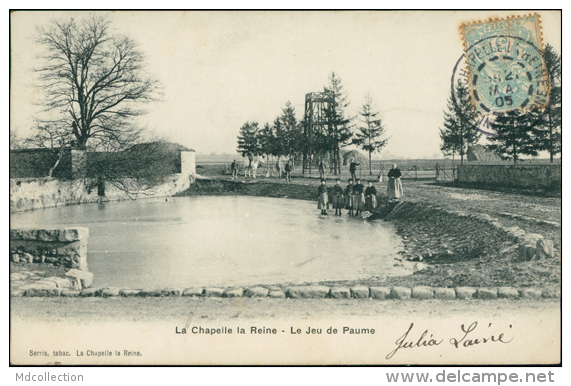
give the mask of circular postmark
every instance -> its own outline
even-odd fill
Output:
[[[535,45],[521,38],[507,35],[499,35],[485,38],[470,46],[456,63],[452,77],[452,98],[457,107],[460,102],[457,87],[462,87],[466,94],[470,96],[473,107],[473,116],[465,117],[468,122],[484,134],[491,136],[495,135],[492,125],[498,114],[502,114],[515,109],[541,111],[549,104],[549,76],[546,69],[543,54]],[[538,113],[538,119],[541,119],[542,113]]]

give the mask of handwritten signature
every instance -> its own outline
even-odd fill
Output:
[[[481,331],[486,327],[481,327],[479,331],[475,331],[478,326],[478,322],[474,321],[467,328],[465,324],[460,325],[460,331],[457,337],[451,337],[448,342],[456,348],[467,348],[471,346],[492,343],[501,343],[508,344],[514,339],[513,335],[509,340],[504,332],[493,334]],[[411,323],[407,331],[395,341],[397,347],[386,356],[386,359],[390,359],[401,349],[409,349],[423,347],[437,346],[443,343],[444,339],[435,338],[431,332],[430,334],[428,329],[424,330],[418,339],[411,337],[414,335],[413,328],[415,323]],[[492,323],[488,323],[488,328],[492,327]],[[509,325],[510,330],[513,325]]]

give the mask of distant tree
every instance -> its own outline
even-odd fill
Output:
[[[279,119],[283,128],[284,155],[288,156],[289,158],[294,159],[302,150],[301,146],[302,144],[302,128],[298,123],[295,114],[295,110],[290,101],[288,101],[282,110],[282,114]]]
[[[456,87],[456,95],[452,94],[449,99],[447,105],[448,111],[444,112],[444,128],[440,128],[440,136],[442,141],[441,148],[442,152],[446,155],[450,155],[459,154],[461,159],[461,165],[468,146],[476,144],[482,135],[473,124],[469,121],[474,114],[475,110],[470,98],[468,91],[460,83]]]
[[[278,158],[278,161],[282,157],[287,154],[287,150],[286,133],[285,127],[280,117],[278,117],[274,120],[272,128],[274,132],[275,139],[274,142],[273,151],[272,155]]]
[[[259,141],[259,126],[258,122],[252,121],[254,122],[247,122],[240,128],[238,138],[238,146],[237,150],[243,157],[247,157],[249,161],[250,167],[252,161],[254,157],[262,154],[261,147]]]
[[[539,149],[548,151],[550,156],[550,162],[553,163],[554,157],[561,152],[562,148],[561,126],[562,122],[561,88],[562,72],[561,61],[561,57],[554,49],[551,45],[547,44],[544,53],[544,58],[550,83],[550,97],[549,102],[538,128],[541,139]]]
[[[325,113],[328,123],[328,130],[326,140],[326,147],[329,153],[329,163],[333,173],[340,174],[341,170],[340,148],[341,149],[351,144],[353,134],[350,125],[352,119],[345,115],[345,111],[349,104],[347,93],[343,90],[342,79],[333,71],[329,77],[329,84],[323,89],[333,93],[333,103],[326,109]]]
[[[265,123],[263,127],[259,130],[258,134],[260,149],[261,153],[265,155],[268,161],[267,164],[267,172],[270,173],[270,166],[269,157],[274,154],[275,150],[276,143],[276,139],[273,127],[269,123]]]
[[[372,175],[371,154],[381,150],[387,143],[389,139],[381,139],[386,130],[383,126],[380,118],[377,118],[380,112],[375,108],[373,99],[370,94],[366,94],[365,101],[359,110],[360,120],[365,125],[360,125],[353,138],[353,143],[369,153],[369,167],[370,175]]]
[[[133,144],[132,139],[140,134],[138,128],[132,124],[132,118],[145,113],[140,107],[140,103],[155,100],[157,85],[157,81],[144,73],[144,56],[132,39],[111,31],[110,21],[98,14],[92,14],[80,20],[53,21],[47,29],[40,28],[38,42],[45,50],[43,56],[43,65],[36,69],[40,76],[42,94],[46,110],[56,114],[56,118],[49,123],[69,129],[79,148],[86,149],[90,141],[120,142],[125,149]]]
[[[521,155],[526,155],[537,156],[539,150],[537,145],[538,129],[536,124],[538,117],[538,113],[530,112],[523,113],[518,110],[513,110],[502,114],[498,114],[492,126],[497,135],[489,138],[490,144],[488,148],[498,153],[505,159],[513,159],[515,165],[521,157]]]

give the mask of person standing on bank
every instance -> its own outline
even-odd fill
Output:
[[[322,215],[327,215],[327,210],[329,198],[328,197],[328,189],[326,185],[325,184],[325,179],[321,179],[321,184],[318,189],[318,209],[320,209]]]
[[[396,164],[393,164],[392,169],[389,170],[388,175],[389,179],[387,189],[387,194],[390,201],[396,201],[403,196],[403,189],[401,181],[402,172],[398,169]]]
[[[356,216],[360,215],[358,214],[363,211],[365,202],[364,197],[364,185],[361,184],[361,180],[357,178],[357,183],[354,187],[353,203],[355,211],[355,216]]]
[[[238,178],[238,165],[236,161],[237,160],[234,160],[231,165],[232,179],[233,180]]]
[[[291,160],[288,160],[288,161],[285,166],[286,177],[286,181],[292,182],[291,181],[291,175],[292,169]]]
[[[375,209],[377,205],[376,198],[377,191],[373,184],[372,180],[370,180],[369,179],[368,186],[365,191],[366,207],[369,212],[371,212]]]
[[[335,209],[335,215],[337,215],[341,216],[341,211],[344,203],[343,194],[343,189],[341,185],[340,184],[340,180],[341,179],[337,178],[336,183],[333,188],[333,205]]]
[[[345,208],[349,210],[349,216],[353,216],[353,200],[354,190],[353,192],[354,187],[353,183],[353,179],[349,179],[344,194],[345,192]]]
[[[319,167],[320,179],[325,180],[325,165],[322,159],[319,164]]]
[[[357,181],[356,174],[356,166],[359,166],[360,164],[361,163],[356,163],[352,157],[349,168],[349,170],[352,178],[354,182]]]

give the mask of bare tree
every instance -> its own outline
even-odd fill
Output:
[[[22,141],[20,137],[18,135],[17,131],[11,128],[9,130],[9,148],[10,150],[19,149],[22,145]]]
[[[85,149],[89,142],[115,142],[127,147],[131,140],[135,126],[131,122],[132,118],[145,113],[140,107],[141,102],[153,101],[157,95],[157,82],[144,72],[144,57],[133,40],[112,32],[109,21],[104,17],[96,14],[92,14],[77,22],[74,18],[64,21],[53,21],[48,28],[40,28],[38,42],[46,49],[43,55],[44,65],[35,70],[40,74],[41,86],[46,110],[60,112],[56,125],[68,127],[75,139],[78,147]]]
[[[31,148],[41,148],[51,150],[55,155],[55,160],[53,164],[49,169],[48,173],[48,177],[52,177],[53,172],[61,162],[65,152],[65,148],[70,146],[72,139],[72,133],[63,121],[42,121],[38,119],[35,119],[35,126],[32,130],[36,133],[32,137],[26,138],[23,142],[24,147]]]

